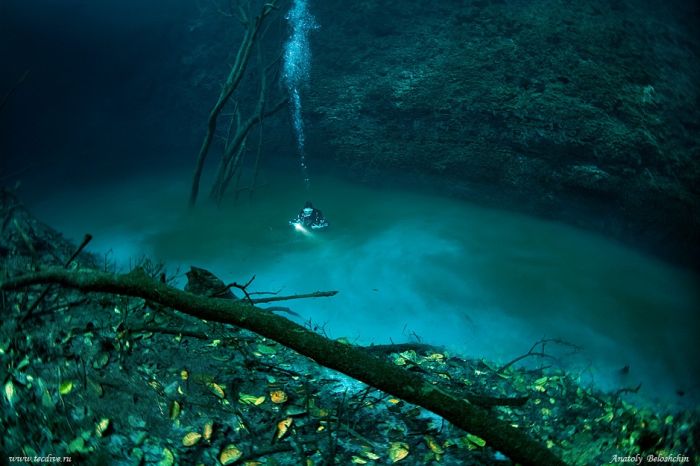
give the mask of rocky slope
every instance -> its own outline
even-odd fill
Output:
[[[700,258],[699,161],[700,95],[696,84],[700,81],[700,43],[691,28],[698,23],[698,10],[655,10],[641,1],[572,3],[560,1],[391,2],[380,0],[347,3],[325,2],[313,6],[321,28],[313,34],[314,67],[311,86],[305,91],[308,137],[311,157],[335,159],[357,178],[379,182],[393,175],[408,174],[418,181],[441,185],[448,193],[479,202],[564,220],[608,234],[666,257],[690,264]]]

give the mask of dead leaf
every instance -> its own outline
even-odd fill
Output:
[[[192,446],[198,443],[202,437],[201,433],[195,432],[188,432],[182,439],[182,444],[187,447]]]
[[[287,394],[284,391],[280,390],[275,390],[270,392],[270,398],[272,402],[276,404],[280,404],[286,402],[288,398]]]
[[[59,393],[62,395],[66,395],[70,393],[72,391],[73,387],[73,382],[71,381],[64,381],[60,384],[59,389]]]
[[[173,420],[177,419],[181,411],[181,406],[180,404],[177,400],[173,401],[173,402],[171,406],[170,413],[170,419]]]
[[[265,396],[261,396],[257,397],[253,395],[243,394],[242,393],[239,397],[239,402],[246,404],[253,405],[257,406],[261,404],[265,401]]]
[[[467,434],[466,437],[469,442],[479,447],[483,447],[486,445],[486,441],[483,439],[475,435],[471,434]]]
[[[277,423],[277,430],[276,437],[277,439],[281,439],[288,431],[293,422],[293,418],[289,417],[288,417]]]
[[[409,445],[403,442],[391,442],[389,449],[389,457],[392,463],[395,463],[407,457],[409,453]]]
[[[203,436],[205,440],[209,441],[211,438],[213,431],[213,421],[209,421],[204,425],[203,432]]]
[[[97,423],[95,431],[98,437],[101,437],[105,435],[109,428],[110,424],[110,420],[107,418],[103,418]]]
[[[242,457],[243,454],[242,451],[232,444],[229,444],[222,450],[219,456],[219,460],[223,466],[232,464]]]
[[[438,454],[442,454],[444,453],[444,449],[440,446],[434,438],[430,436],[425,436],[425,440],[427,445],[433,453]]]
[[[217,396],[219,398],[224,399],[225,397],[225,392],[223,388],[219,385],[215,383],[211,382],[207,384],[207,385],[211,392]]]
[[[161,460],[158,464],[157,466],[172,466],[174,463],[174,455],[168,448],[164,448],[163,451],[163,456]]]

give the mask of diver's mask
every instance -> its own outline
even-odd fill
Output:
[[[312,214],[313,210],[312,208],[308,207],[307,207],[303,209],[303,213],[304,217],[308,217]]]

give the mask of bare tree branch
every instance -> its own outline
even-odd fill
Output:
[[[319,291],[311,293],[305,294],[301,294],[285,296],[279,296],[264,298],[250,299],[251,304],[269,303],[267,302],[283,301],[297,299],[317,298],[322,297],[330,297],[336,295],[338,291]]]
[[[542,358],[557,359],[552,355],[545,353],[545,347],[548,343],[552,343],[573,348],[574,351],[579,351],[581,348],[573,344],[557,338],[545,338],[540,340],[539,340],[532,345],[528,352],[521,355],[513,359],[499,368],[496,372],[498,373],[502,373],[507,369],[516,363],[529,357],[540,357]],[[534,351],[539,345],[540,347],[540,351]]]
[[[206,158],[213,138],[215,134],[219,115],[233,93],[237,88],[243,76],[249,60],[253,46],[257,39],[262,25],[267,16],[277,8],[277,0],[264,4],[259,14],[252,22],[248,22],[243,40],[240,45],[233,65],[216,102],[209,114],[206,133],[197,157],[191,188],[189,202],[190,207],[194,206],[198,197],[200,180]]]

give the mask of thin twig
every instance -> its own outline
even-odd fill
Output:
[[[247,287],[255,280],[256,276],[257,275],[253,275],[248,281],[248,282],[243,285],[237,284],[239,283],[234,282],[230,284],[225,287],[227,289],[231,289],[229,288],[234,287],[240,289],[244,294],[246,298],[250,304],[254,304],[248,292],[247,291]]]
[[[625,387],[618,390],[614,393],[614,397],[625,393],[638,393],[643,383],[639,383],[636,387],[633,388],[629,387]]]
[[[28,319],[29,319],[34,311],[40,303],[46,296],[51,289],[52,285],[48,285],[42,292],[36,300],[28,309],[24,316],[20,319],[20,323],[24,323]],[[92,235],[88,233],[84,236],[83,240],[71,257],[65,262],[64,267],[67,269],[73,261],[82,251],[92,239]]]
[[[539,357],[543,358],[556,359],[554,356],[547,354],[544,350],[547,343],[554,343],[559,345],[571,347],[576,351],[580,351],[580,347],[569,342],[567,342],[558,338],[551,338],[549,339],[542,339],[534,343],[528,351],[528,352],[517,357],[505,364],[496,371],[498,373],[503,373],[508,368],[520,361],[529,357]],[[534,350],[540,345],[542,350],[538,351]]]

